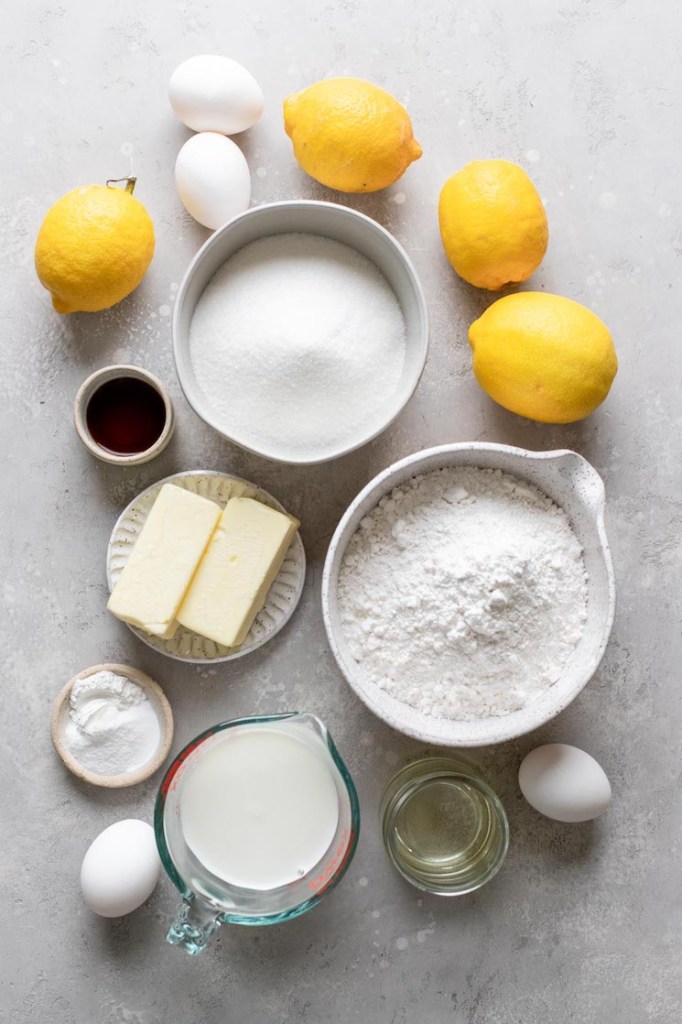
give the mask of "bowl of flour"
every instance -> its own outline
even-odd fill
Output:
[[[328,639],[340,668],[354,691],[376,715],[398,730],[428,743],[476,747],[515,738],[543,725],[565,708],[580,692],[596,670],[606,648],[615,609],[615,583],[604,523],[604,488],[600,476],[584,458],[571,451],[533,452],[497,444],[449,444],[411,455],[380,473],[354,500],[338,525],[326,558],[322,588],[323,613]]]
[[[336,204],[303,200],[269,204],[251,209],[216,231],[196,254],[179,289],[173,317],[173,350],[180,384],[193,410],[224,437],[259,455],[282,462],[304,464],[324,462],[354,450],[375,437],[396,418],[415,390],[427,358],[428,318],[421,285],[406,252],[385,229],[365,215]]]

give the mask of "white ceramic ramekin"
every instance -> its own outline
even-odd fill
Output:
[[[149,371],[141,367],[125,364],[118,364],[101,368],[90,375],[79,388],[74,403],[74,420],[77,432],[85,447],[99,460],[113,465],[132,466],[143,464],[153,459],[166,448],[172,436],[175,424],[174,411],[170,396],[160,380]],[[92,397],[103,384],[122,377],[128,377],[141,380],[153,387],[161,397],[165,411],[165,422],[162,432],[154,444],[144,451],[130,454],[121,454],[107,450],[97,443],[90,433],[87,424],[87,408]]]
[[[172,324],[174,357],[179,381],[186,398],[199,417],[229,440],[248,450],[272,460],[292,464],[308,464],[325,462],[359,448],[383,431],[399,414],[414,392],[424,368],[428,349],[428,316],[422,288],[413,265],[403,248],[383,227],[370,218],[349,208],[332,203],[304,200],[296,200],[269,204],[254,208],[235,218],[213,234],[196,254],[187,271],[177,294]],[[374,263],[392,287],[400,304],[406,324],[407,354],[404,371],[392,405],[383,423],[368,433],[361,433],[350,442],[315,457],[259,447],[245,435],[231,433],[221,422],[219,415],[202,394],[195,377],[189,350],[189,333],[192,316],[199,298],[213,275],[229,258],[246,245],[263,237],[287,233],[307,233],[331,238],[352,247]]]
[[[615,608],[615,586],[613,568],[604,524],[605,494],[603,483],[595,469],[581,456],[571,451],[534,452],[499,444],[463,443],[440,446],[413,454],[385,469],[360,492],[343,516],[330,543],[323,574],[322,591],[323,618],[329,641],[339,667],[353,690],[376,715],[397,730],[428,743],[452,746],[475,747],[510,740],[540,727],[560,713],[578,695],[596,671],[604,653],[612,627]],[[337,592],[339,571],[348,542],[363,519],[387,493],[413,476],[445,467],[462,465],[499,469],[532,482],[564,509],[583,548],[588,578],[588,603],[586,629],[559,681],[520,710],[504,716],[468,721],[440,719],[427,715],[387,694],[367,678],[350,653],[339,618]]]

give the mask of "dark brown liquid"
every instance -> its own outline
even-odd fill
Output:
[[[122,455],[137,454],[148,450],[162,434],[166,420],[166,412],[164,402],[158,391],[146,381],[132,377],[119,377],[102,384],[92,395],[86,410],[86,423],[91,436],[99,446],[113,453]]]

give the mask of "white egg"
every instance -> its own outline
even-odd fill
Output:
[[[97,836],[88,849],[82,863],[80,878],[81,889],[86,903],[93,912],[101,916],[111,918],[124,916],[141,906],[152,893],[159,880],[161,864],[152,827],[145,822],[134,819],[126,819],[113,824]]]
[[[172,108],[178,118],[187,126],[197,132],[211,131],[229,135],[244,131],[254,125],[262,115],[264,100],[262,90],[254,78],[241,64],[227,57],[214,55],[198,55],[186,60],[175,69],[169,83],[169,97]]]
[[[519,785],[526,800],[537,810],[546,816],[559,821],[572,823],[590,820],[603,813],[610,803],[612,794],[609,780],[601,767],[593,757],[584,751],[568,744],[554,743],[538,747],[525,757],[519,769]]]
[[[234,142],[222,135],[212,132],[204,132],[191,137],[182,147],[176,160],[175,171],[176,186],[182,203],[193,218],[206,227],[216,229],[249,207],[251,192],[251,180],[247,163],[240,149]]]

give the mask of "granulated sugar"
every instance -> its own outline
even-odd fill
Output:
[[[247,444],[294,457],[321,457],[333,448],[380,429],[392,405],[405,363],[405,326],[400,306],[390,285],[376,267],[354,249],[327,238],[304,234],[286,234],[264,238],[247,245],[224,264],[209,282],[196,307],[190,328],[190,354],[196,379],[223,430]]]
[[[393,696],[435,717],[463,720],[504,715],[522,707],[558,680],[585,627],[587,604],[587,579],[581,547],[563,510],[532,485],[501,471],[457,466],[424,474],[391,491],[363,521],[348,546],[339,576],[339,607],[343,629],[352,654],[373,682]]]

